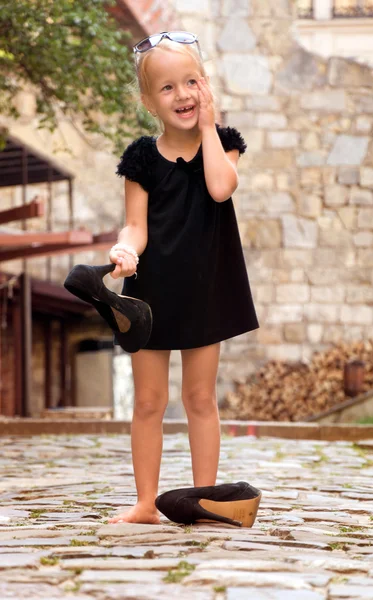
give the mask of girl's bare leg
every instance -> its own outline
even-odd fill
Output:
[[[168,376],[170,351],[142,350],[132,355],[132,365],[134,381],[135,397],[134,410],[131,431],[132,458],[138,499],[137,504],[128,511],[109,519],[109,523],[121,522],[144,523],[156,524],[160,522],[159,515],[154,503],[158,490],[158,484],[161,460],[163,435],[162,430],[163,417],[168,401]]]
[[[220,425],[216,394],[216,382],[220,351],[220,343],[204,347],[182,351],[182,371],[183,375],[182,392],[182,397],[188,420],[189,438],[191,451],[194,486],[204,486],[215,485],[220,453]]]

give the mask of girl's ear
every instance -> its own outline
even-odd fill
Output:
[[[145,94],[141,94],[141,100],[143,104],[149,113],[151,113],[155,118],[156,114],[156,113],[153,105],[150,98]]]

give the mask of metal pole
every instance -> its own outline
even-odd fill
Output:
[[[21,288],[21,298],[23,329],[23,403],[22,410],[23,416],[30,416],[31,408],[31,401],[32,379],[31,375],[32,365],[32,311],[31,288],[30,275],[25,272],[20,276]]]
[[[22,147],[22,204],[25,205],[27,201],[27,195],[28,173],[28,155],[27,148]],[[23,266],[23,272],[27,272],[27,262],[25,257],[22,262]],[[27,229],[27,223],[26,219],[22,219],[22,228],[25,232]]]
[[[52,170],[50,165],[48,165],[48,197],[47,220],[47,231],[52,231]],[[51,256],[47,256],[46,259],[47,281],[51,281],[52,263]]]
[[[73,195],[73,183],[71,178],[69,179],[68,180],[68,194],[69,216],[69,228],[71,231],[74,227],[74,216]],[[69,265],[70,271],[73,267],[74,263],[74,255],[70,253],[69,258]]]

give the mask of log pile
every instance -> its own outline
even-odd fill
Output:
[[[228,393],[224,402],[220,409],[220,414],[223,419],[298,421],[332,408],[350,399],[344,392],[344,365],[351,360],[362,360],[365,364],[364,382],[361,394],[373,389],[373,340],[348,343],[343,341],[333,345],[329,350],[315,353],[309,363],[297,362],[270,361],[244,382],[235,382],[236,390]]]

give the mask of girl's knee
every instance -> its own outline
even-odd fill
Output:
[[[142,419],[146,419],[157,418],[162,419],[167,405],[167,398],[164,394],[155,392],[148,392],[135,396],[134,412],[134,416]]]
[[[183,401],[185,409],[188,415],[206,418],[216,414],[217,409],[217,405],[216,394],[212,392],[200,390],[201,391],[189,392],[184,393],[183,397]]]

